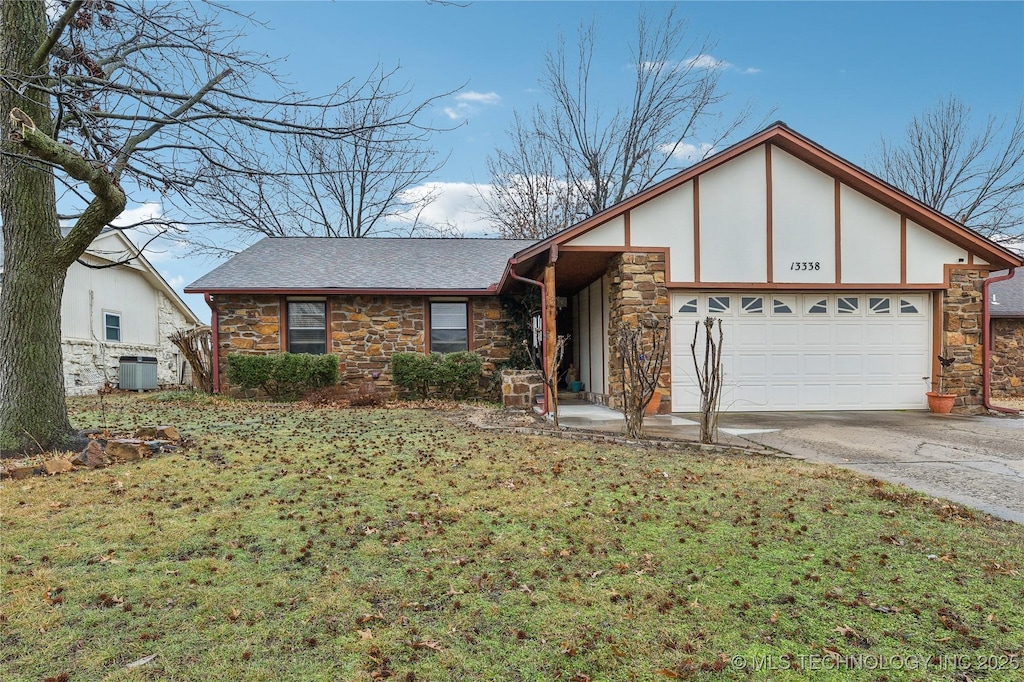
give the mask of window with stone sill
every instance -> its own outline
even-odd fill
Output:
[[[429,335],[430,343],[429,348],[430,352],[449,353],[469,350],[468,345],[469,338],[468,329],[468,302],[431,301],[430,306],[430,326]]]
[[[288,352],[294,353],[317,354],[327,354],[326,301],[287,301],[287,330]]]

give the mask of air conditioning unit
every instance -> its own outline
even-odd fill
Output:
[[[158,388],[157,373],[157,358],[144,356],[120,356],[118,385],[120,389],[140,391],[147,390],[154,390]]]

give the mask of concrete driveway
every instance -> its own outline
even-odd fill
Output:
[[[834,464],[976,508],[997,517],[1024,523],[1024,417],[966,417],[931,414],[927,412],[830,412],[823,413],[726,413],[720,417],[720,427],[737,436],[813,462]]]

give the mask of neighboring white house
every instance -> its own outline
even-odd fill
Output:
[[[61,307],[61,332],[65,384],[68,395],[89,395],[106,385],[118,387],[121,358],[156,358],[157,381],[160,386],[180,385],[188,365],[167,336],[176,330],[201,326],[202,322],[174,291],[153,266],[120,231],[109,229],[99,235],[80,260],[98,266],[122,263],[98,270],[75,262],[68,271]]]

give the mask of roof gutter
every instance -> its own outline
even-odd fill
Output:
[[[204,292],[204,298],[211,311],[211,329],[212,333],[211,346],[211,357],[212,387],[214,395],[220,393],[219,343],[219,327],[218,310],[212,300],[212,295],[208,292]]]
[[[983,355],[983,405],[987,410],[1012,414],[1021,414],[1017,410],[995,406],[990,403],[991,376],[990,357],[991,314],[990,307],[990,284],[1007,280],[1013,278],[1016,268],[1011,266],[1006,275],[985,279],[983,286],[983,324],[982,333]]]
[[[546,288],[543,282],[527,278],[520,275],[515,271],[515,267],[519,262],[518,258],[513,257],[509,262],[508,272],[512,279],[535,286],[539,287],[542,306],[546,300]],[[544,315],[542,310],[541,318],[542,330],[541,362],[542,368],[547,359],[547,328],[546,315]],[[549,412],[549,399],[547,386],[545,385],[543,396],[543,408],[542,415],[547,415]]]

